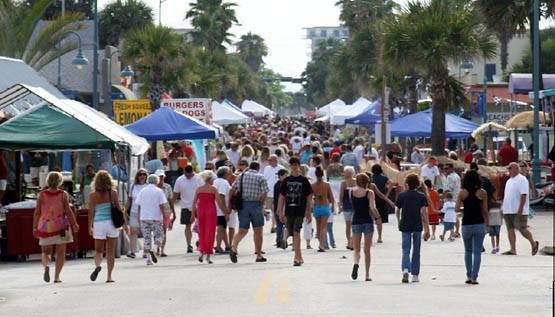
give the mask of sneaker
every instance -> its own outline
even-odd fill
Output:
[[[193,253],[193,247],[190,245],[188,245],[187,249],[187,253]]]
[[[439,237],[441,241],[444,241],[444,235],[440,235]]]
[[[450,237],[449,240],[449,241],[454,242],[455,240],[455,238],[454,237]]]
[[[359,266],[358,264],[354,264],[353,267],[351,276],[353,280],[356,280],[358,277],[358,272]]]
[[[410,273],[406,272],[404,274],[403,272],[402,283],[409,283],[409,274]]]
[[[130,258],[134,258],[132,259],[136,258],[136,257],[135,253],[131,252],[128,252],[126,256]]]
[[[153,262],[156,263],[158,262],[157,258],[153,252],[151,251],[149,251],[150,256],[150,260],[151,258]]]
[[[414,283],[418,283],[419,281],[418,275],[413,275],[412,278],[412,282]]]

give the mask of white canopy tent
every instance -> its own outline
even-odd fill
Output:
[[[318,109],[317,110],[316,112],[318,116],[327,116],[328,118],[324,121],[328,121],[330,115],[339,111],[340,111],[349,105],[344,104],[346,103],[340,99],[337,99]]]
[[[243,101],[241,108],[243,112],[249,112],[253,113],[256,117],[260,116],[273,115],[274,113],[273,111],[262,105],[254,101],[250,100],[246,99],[248,100]]]
[[[226,102],[220,103],[213,101],[212,106],[213,122],[220,125],[241,124],[248,123],[250,120],[250,118],[227,104]]]
[[[350,106],[343,109],[335,113],[332,113],[331,118],[331,124],[336,125],[344,125],[346,119],[357,116],[366,110],[372,105],[372,102],[367,99],[363,97],[361,97]]]

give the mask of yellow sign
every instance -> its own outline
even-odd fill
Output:
[[[143,99],[139,100],[113,100],[114,120],[115,122],[121,125],[125,125],[133,123],[139,120],[143,117],[151,113],[152,111],[149,99]]]

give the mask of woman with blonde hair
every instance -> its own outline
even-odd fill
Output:
[[[108,270],[106,283],[113,283],[112,274],[115,261],[115,245],[120,233],[118,228],[116,228],[112,220],[111,213],[112,205],[120,211],[118,195],[114,188],[114,183],[110,174],[106,170],[101,170],[96,174],[92,183],[92,191],[89,196],[88,217],[89,234],[94,237],[95,245],[95,268],[90,277],[91,281],[95,281],[101,269],[102,259],[105,251]]]
[[[194,218],[198,218],[199,230],[199,250],[201,254],[198,260],[202,263],[206,254],[207,263],[212,264],[210,257],[214,252],[214,245],[217,222],[217,215],[216,202],[224,214],[230,214],[225,203],[219,193],[217,188],[213,185],[215,178],[215,174],[210,171],[205,171],[200,174],[200,176],[205,183],[197,189],[194,197],[192,211],[192,222],[194,222]]]
[[[51,255],[55,247],[56,255],[55,272],[54,283],[61,283],[60,276],[65,260],[66,244],[73,242],[73,234],[78,232],[79,228],[74,214],[69,205],[69,195],[64,191],[60,189],[63,183],[63,175],[58,172],[50,172],[46,178],[47,188],[41,191],[38,197],[33,222],[33,228],[34,236],[39,238],[39,244],[42,250],[42,263],[44,267],[43,280],[48,283],[50,279],[49,267],[51,260]]]
[[[253,149],[250,145],[247,144],[243,146],[241,150],[240,155],[239,161],[244,160],[246,160],[248,163],[249,164],[253,161],[255,153]]]

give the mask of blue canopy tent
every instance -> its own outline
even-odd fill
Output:
[[[374,124],[381,121],[381,117],[375,114],[377,109],[382,106],[380,100],[376,100],[363,112],[351,118],[345,119],[345,123],[348,124],[369,125]]]
[[[240,112],[242,112],[242,109],[234,104],[230,101],[227,99],[225,99],[220,103],[225,104],[226,104],[231,107]]]
[[[175,111],[169,107],[162,107],[147,116],[146,116],[134,123],[126,126],[127,129],[133,133],[144,138],[149,141],[164,141],[177,140],[214,139],[218,136],[215,129],[200,121]]]
[[[430,137],[432,128],[432,113],[431,108],[423,111],[402,117],[391,122],[391,137]],[[446,113],[445,123],[446,133],[446,137],[456,139],[465,138],[471,135],[472,132],[480,126],[473,122],[449,113]]]

